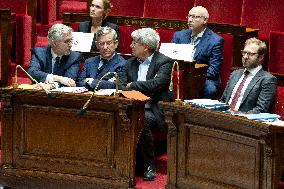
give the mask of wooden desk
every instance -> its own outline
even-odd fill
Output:
[[[268,125],[258,122],[222,113],[204,109],[191,107],[188,105],[179,105],[167,103],[160,103],[164,109],[168,126],[168,167],[167,188],[171,189],[175,188],[184,189],[205,189],[214,188],[223,189],[231,188],[264,189],[277,188],[277,183],[280,179],[281,172],[284,170],[284,128],[275,126]]]
[[[2,123],[2,165],[0,171],[0,185],[6,185],[17,188],[134,188],[135,184],[135,166],[136,146],[144,121],[144,102],[117,97],[104,97],[96,96],[91,102],[85,114],[82,116],[77,113],[89,97],[88,95],[76,94],[56,93],[56,98],[48,98],[45,93],[31,90],[11,89],[1,89],[0,92],[2,103],[1,115]]]

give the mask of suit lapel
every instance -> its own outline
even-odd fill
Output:
[[[155,69],[156,59],[157,61],[158,55],[156,51],[153,56],[147,72],[146,79],[147,80],[152,79],[153,78],[153,74]]]
[[[239,73],[236,73],[235,77],[233,77],[231,82],[229,86],[230,87],[229,92],[229,94],[227,96],[226,102],[230,102],[229,101],[232,95],[232,93],[234,89],[234,88],[241,77],[243,73],[243,68],[242,71],[237,72]]]
[[[117,58],[117,55],[116,55],[110,60],[109,61],[107,64],[107,65],[101,72],[98,76],[98,78],[100,78],[105,74],[110,71],[111,68],[114,67],[114,66],[117,61],[116,62]],[[96,67],[96,74],[97,72],[99,63],[98,63]],[[100,63],[100,60],[98,60],[99,61]]]
[[[182,43],[186,44],[190,44],[192,30],[186,30],[185,35],[183,38],[180,38],[184,40],[184,42]]]
[[[211,34],[208,28],[206,28],[203,35],[200,40],[196,47],[196,50],[194,56],[194,60],[196,60],[196,58],[198,55],[204,48],[208,42],[207,42],[210,38],[209,39],[209,35],[211,35]]]
[[[52,73],[52,59],[51,48],[50,45],[47,49],[46,61],[46,65],[45,63],[46,66],[46,69],[48,73]]]
[[[257,72],[257,73],[252,79],[248,85],[244,93],[241,104],[245,101],[244,100],[248,97],[248,95],[252,89],[256,84],[259,80],[263,74],[263,69],[261,69],[261,70]]]

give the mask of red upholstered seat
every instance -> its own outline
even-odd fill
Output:
[[[78,12],[87,13],[89,9],[89,7],[87,5],[87,0],[59,0],[59,5],[56,6],[59,6],[59,16],[58,14],[59,19],[62,19],[62,14],[65,12]]]
[[[120,53],[125,54],[131,54],[132,51],[131,50],[130,45],[132,41],[131,33],[135,30],[139,28],[124,25],[119,27],[120,37]]]
[[[173,19],[186,20],[186,17],[190,8],[193,7],[194,1],[195,0],[180,0],[176,1],[168,0],[145,0],[144,9],[144,17],[158,18]]]
[[[9,8],[12,12],[16,13],[16,22],[14,30],[12,30],[13,34],[12,49],[12,53],[16,52],[15,53],[15,55],[16,59],[13,59],[13,63],[9,61],[10,62],[9,67],[9,74],[13,76],[14,70],[14,65],[11,64],[13,64],[28,65],[31,57],[31,53],[30,49],[34,45],[35,17],[35,5],[36,1],[20,0],[22,1],[14,0],[4,0],[0,1],[0,8]],[[29,4],[32,2],[34,4]]]
[[[274,103],[272,109],[272,113],[274,113],[280,115],[282,120],[284,119],[284,87],[282,86],[277,86],[275,98]]]
[[[269,56],[268,71],[274,73],[284,74],[284,55],[283,57],[284,51],[284,32],[278,32],[272,31],[274,32],[270,32],[269,47]]]
[[[54,22],[57,19],[56,10],[57,3],[56,0],[39,0],[38,3],[38,20],[39,18],[38,22],[44,25],[47,25]]]
[[[231,69],[233,65],[233,48],[234,38],[232,35],[228,34],[218,34],[225,39],[223,48],[224,60],[220,70],[221,84],[219,90],[218,95],[220,98],[225,88],[230,75],[232,70]]]
[[[225,23],[236,24],[240,24],[242,8],[242,2],[244,1],[224,0],[217,0],[219,1],[211,0],[195,0],[195,6],[202,6],[206,8],[208,10],[209,14],[209,21],[212,22]]]
[[[284,31],[284,19],[283,21],[284,13],[284,4],[282,0],[275,0],[271,1],[265,0],[257,0],[259,1],[251,0],[244,0],[243,3],[243,9],[241,19],[241,25],[246,25],[251,28],[260,29],[259,35],[260,39],[262,39],[266,41],[268,41],[269,37],[269,32],[272,31]]]
[[[134,16],[143,17],[144,5],[144,0],[139,0],[131,1],[127,0],[127,1],[116,0],[112,0],[111,2],[113,6],[111,10],[111,15],[131,16]]]

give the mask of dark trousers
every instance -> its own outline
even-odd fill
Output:
[[[153,138],[151,129],[157,126],[157,120],[151,109],[149,109],[145,108],[145,114],[144,125],[145,125],[140,137],[138,144],[137,151],[137,162],[138,164],[143,162],[144,163],[140,166],[143,166],[144,171],[145,171],[147,167],[151,165],[154,166],[154,151]]]

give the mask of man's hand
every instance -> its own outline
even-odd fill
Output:
[[[76,85],[75,81],[72,79],[67,77],[59,76],[56,75],[54,78],[54,81],[60,82],[61,84],[71,87],[75,87]]]
[[[132,82],[131,82],[129,83],[128,83],[126,87],[128,90],[132,88],[131,87]]]
[[[38,83],[40,84],[35,84],[33,85],[33,89],[38,90],[42,90],[43,88],[49,90],[53,89],[54,88],[52,84],[50,83]]]

